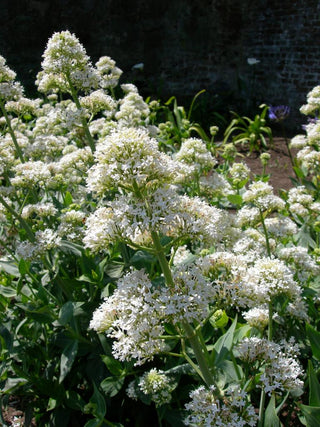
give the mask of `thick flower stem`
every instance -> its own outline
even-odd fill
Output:
[[[16,137],[11,125],[11,122],[5,109],[4,105],[1,100],[0,103],[0,108],[4,117],[12,140],[16,150],[16,152],[22,164],[23,163],[25,162],[22,151],[19,145]]]
[[[217,394],[219,390],[215,383],[214,378],[208,366],[205,356],[205,351],[197,335],[191,325],[187,321],[183,321],[181,325],[192,348],[200,370],[203,379],[209,388],[210,385],[215,385]],[[156,253],[164,276],[167,284],[170,288],[174,288],[174,281],[172,275],[172,273],[162,247],[158,233],[154,231],[151,231],[151,235]]]

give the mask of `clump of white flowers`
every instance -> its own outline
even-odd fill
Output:
[[[302,369],[298,362],[297,358],[299,351],[296,345],[291,341],[287,343],[285,342],[281,344],[276,343],[263,338],[252,337],[246,338],[237,345],[237,351],[240,359],[246,362],[250,366],[262,371],[260,378],[261,385],[270,396],[273,391],[292,391],[303,387],[303,382],[300,378],[303,373]]]
[[[253,204],[254,206],[258,208],[262,211],[279,211],[285,207],[285,202],[278,196],[274,195],[272,186],[265,182],[261,181],[257,181],[250,184],[248,189],[243,195],[243,201],[249,203]]]
[[[140,365],[148,360],[152,360],[155,355],[162,352],[166,347],[165,341],[160,336],[164,334],[164,326],[162,321],[164,317],[164,308],[159,301],[159,291],[153,288],[152,284],[143,270],[131,272],[118,281],[117,287],[112,296],[106,298],[104,303],[94,312],[93,317],[90,323],[90,328],[100,332],[106,332],[109,337],[114,338],[113,345],[113,353],[114,357],[122,361],[134,359],[136,365]]]
[[[72,92],[71,86],[78,90],[83,90],[85,93],[93,88],[96,89],[99,87],[100,75],[90,62],[90,59],[86,53],[85,49],[76,36],[68,31],[53,33],[47,44],[43,57],[42,67],[43,71],[39,72],[37,77],[38,91],[43,92],[55,91],[59,90],[63,92]]]
[[[15,101],[22,97],[23,93],[23,88],[19,82],[15,81],[16,73],[12,70],[6,65],[6,60],[0,55],[0,99],[1,103],[14,100]]]
[[[258,416],[255,412],[254,408],[248,401],[248,397],[246,392],[238,388],[228,389],[225,394],[224,398],[220,400],[215,395],[215,387],[211,386],[208,390],[203,386],[201,386],[190,393],[191,401],[185,405],[186,410],[192,413],[184,420],[184,424],[190,426],[206,426],[210,427],[221,426],[236,427],[248,425],[249,426],[255,426],[258,420]]]
[[[180,162],[189,166],[190,170],[190,175],[195,176],[200,174],[204,171],[207,171],[211,169],[216,165],[217,161],[210,152],[207,148],[205,143],[201,139],[195,138],[188,138],[182,142],[180,150],[175,154],[175,160]]]
[[[172,397],[171,393],[175,387],[175,385],[170,377],[166,375],[164,371],[154,368],[149,371],[144,373],[138,382],[138,387],[142,393],[150,397],[157,407],[170,402]]]

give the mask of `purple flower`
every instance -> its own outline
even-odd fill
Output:
[[[290,106],[280,105],[278,106],[269,106],[268,115],[268,116],[271,121],[280,122],[287,118],[290,113]]]

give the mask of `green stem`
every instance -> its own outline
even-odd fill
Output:
[[[266,394],[265,390],[263,389],[261,393],[260,401],[259,414],[259,422],[258,427],[263,427],[264,415],[264,410]],[[273,311],[272,302],[270,302],[269,305],[269,315],[268,334],[268,340],[272,342],[273,334]]]
[[[205,352],[203,346],[200,341],[199,338],[192,327],[188,322],[184,321],[181,324],[186,334],[186,338],[187,338],[192,348],[199,366],[201,374],[201,376],[207,385],[207,386],[216,385],[212,374],[209,369],[205,356]],[[162,247],[159,236],[156,231],[151,231],[151,235],[158,259],[164,276],[167,284],[170,288],[174,288],[174,282],[173,278],[172,273]],[[217,392],[219,390],[216,386]],[[197,370],[198,374],[199,372],[198,368]]]
[[[10,135],[14,144],[16,151],[17,154],[22,164],[23,163],[25,162],[22,151],[19,145],[16,137],[11,125],[11,122],[8,116],[3,103],[4,102],[0,101],[0,108],[6,121]]]
[[[264,219],[263,214],[261,210],[259,208],[260,216],[261,221],[265,236],[266,242],[267,252],[269,257],[271,256],[271,252],[269,240],[267,228],[266,228]]]
[[[92,154],[95,150],[95,142],[90,132],[86,119],[82,116],[81,121],[82,125],[90,148],[92,152]],[[69,75],[66,75],[66,76],[69,86],[73,100],[74,101],[76,106],[79,111],[82,111],[77,92],[74,87],[72,83]]]
[[[264,423],[264,410],[266,394],[264,388],[261,393],[260,403],[259,410],[259,418],[258,427],[263,427]]]
[[[34,234],[32,230],[25,220],[18,214],[16,212],[3,198],[0,194],[0,202],[11,214],[14,217],[18,220],[22,228],[25,229],[26,232],[28,237],[31,242],[35,242],[35,238]]]
[[[273,301],[269,302],[269,307],[268,305],[269,311],[269,315],[268,332],[268,340],[271,341],[272,341],[273,337],[273,311],[272,302]]]

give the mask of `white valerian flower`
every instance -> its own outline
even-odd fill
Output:
[[[245,205],[237,212],[236,221],[236,222],[240,227],[247,226],[253,226],[260,222],[261,220],[261,215],[259,209],[256,207],[252,207]]]
[[[48,251],[55,248],[59,247],[61,240],[60,236],[58,236],[57,232],[48,228],[42,231],[38,230],[35,234],[35,242],[24,241],[20,243],[17,247],[17,252],[18,256],[27,260],[31,260],[43,255]]]
[[[294,265],[294,271],[298,278],[302,283],[307,280],[310,276],[314,276],[318,275],[320,271],[320,267],[312,256],[308,253],[308,249],[306,247],[298,246],[293,246],[279,249],[279,258],[284,260],[288,263]]]
[[[144,101],[142,97],[138,92],[134,90],[130,90],[120,101],[120,106],[119,110],[115,115],[115,117],[118,121],[121,126],[129,127],[133,127],[140,126],[147,123],[147,119],[150,113],[149,105]],[[124,85],[120,86],[123,88]]]
[[[307,104],[302,106],[300,109],[300,113],[307,115],[313,115],[317,113],[320,107],[320,86],[315,86],[307,95]]]
[[[200,268],[194,265],[184,265],[182,264],[175,269],[173,273],[173,278],[174,284],[172,287],[163,289],[159,298],[164,308],[165,315],[167,320],[174,323],[178,323],[182,321],[186,321],[190,323],[194,320],[200,323],[202,321],[207,317],[209,303],[213,300],[214,292],[212,286],[202,273]]]
[[[175,388],[171,379],[166,375],[164,371],[153,368],[149,372],[145,372],[139,380],[138,385],[139,389],[145,394],[148,395],[155,404],[158,407],[171,401],[171,394],[174,388]]]
[[[236,387],[226,390],[225,395],[223,399],[218,399],[215,395],[215,386],[210,386],[209,390],[203,386],[201,386],[190,393],[191,401],[185,405],[186,410],[191,414],[184,420],[184,424],[190,426],[204,426],[208,427],[223,426],[233,427],[248,426],[256,426],[258,418],[254,408],[249,402],[248,397],[246,392]]]
[[[303,373],[297,359],[298,354],[296,345],[293,345],[291,341],[278,344],[263,338],[251,337],[243,340],[237,345],[235,349],[240,359],[248,363],[251,369],[257,369],[263,372],[260,378],[261,385],[267,393],[271,395],[275,391],[290,391],[303,387],[303,382],[300,378]]]
[[[94,115],[101,111],[107,118],[111,118],[114,114],[116,110],[117,104],[115,100],[110,96],[106,94],[103,90],[100,89],[95,91],[84,97],[80,97],[80,105]]]
[[[310,211],[311,206],[314,201],[312,196],[304,186],[297,186],[299,187],[291,188],[288,192],[288,197],[287,202],[289,211],[293,214],[303,217],[309,214],[309,209]]]
[[[251,184],[248,189],[243,195],[243,202],[251,203],[262,211],[278,211],[282,210],[285,206],[285,202],[279,197],[273,194],[273,190],[272,186],[265,182],[261,181],[258,181]]]
[[[225,197],[231,194],[234,194],[234,190],[232,188],[230,184],[223,175],[215,171],[213,171],[208,174],[200,177],[200,187],[201,191],[210,196],[215,197]]]
[[[154,190],[148,197],[147,204],[144,199],[139,199],[125,195],[116,197],[113,201],[109,202],[107,207],[98,208],[94,213],[89,216],[86,222],[87,226],[86,235],[84,239],[85,246],[94,251],[106,249],[109,243],[113,243],[118,239],[126,242],[130,245],[136,243],[147,233],[157,230],[163,235],[178,239],[182,237],[203,244],[218,244],[229,231],[230,225],[230,220],[225,212],[204,202],[197,198],[191,198],[177,194],[173,187],[166,185]]]
[[[29,158],[33,160],[51,161],[56,160],[61,156],[64,149],[68,143],[68,138],[62,135],[50,135],[39,134],[28,144],[24,151]]]
[[[291,139],[290,146],[290,148],[297,149],[299,150],[305,147],[306,147],[307,143],[307,139],[305,135],[296,135],[295,137]]]
[[[89,190],[102,195],[113,187],[123,186],[133,192],[135,184],[141,189],[146,186],[153,184],[158,186],[166,182],[171,182],[176,174],[178,166],[170,157],[159,151],[157,141],[149,136],[146,130],[138,128],[123,128],[113,132],[97,145],[95,156],[96,162],[92,168],[88,171],[88,177],[87,181]]]
[[[90,60],[86,53],[85,49],[76,36],[68,31],[55,32],[49,40],[43,55],[42,70],[37,76],[37,84],[40,92],[47,92],[51,90],[59,90],[63,92],[72,92],[71,84],[74,89],[86,92],[93,88],[95,89],[99,87],[100,77],[98,71],[91,65]]]
[[[276,295],[286,295],[290,300],[294,300],[301,295],[302,290],[298,284],[294,279],[293,274],[283,261],[275,258],[263,257],[264,258],[257,259],[252,267],[249,267],[242,280],[246,283],[246,287],[243,289],[243,293],[251,300],[259,304],[269,303]]]
[[[118,281],[117,287],[112,296],[106,298],[103,304],[94,312],[93,317],[90,323],[90,328],[100,332],[106,332],[109,337],[114,339],[113,346],[113,354],[115,358],[122,361],[129,360],[135,360],[135,365],[140,365],[148,360],[152,360],[155,355],[162,352],[166,348],[164,340],[159,337],[164,334],[163,320],[164,316],[163,308],[159,303],[159,291],[154,289],[144,270],[130,272]]]
[[[58,211],[56,207],[54,206],[52,202],[48,202],[44,203],[30,204],[23,207],[21,215],[22,218],[27,219],[33,216],[33,215],[37,216],[41,218],[45,218],[51,216],[55,216]]]
[[[203,171],[212,169],[216,165],[217,161],[212,155],[206,146],[205,142],[200,139],[196,138],[188,138],[182,142],[180,150],[175,154],[174,158],[178,161],[186,164],[192,167],[193,174],[198,174]]]
[[[42,187],[47,187],[49,184],[52,177],[51,173],[48,169],[48,165],[40,160],[38,161],[31,161],[19,164],[14,167],[15,176],[11,180],[11,185],[18,187],[25,188],[37,186]]]
[[[13,100],[15,101],[19,99],[23,96],[23,88],[19,82],[15,81],[16,73],[12,70],[6,65],[6,60],[0,55],[0,100],[3,102],[11,101]]]
[[[117,67],[115,61],[111,58],[107,56],[102,56],[95,65],[99,74],[100,78],[100,86],[105,89],[111,89],[117,86],[120,78],[122,74],[122,70]]]
[[[191,252],[187,247],[187,245],[183,245],[183,246],[178,247],[176,251],[174,251],[172,247],[171,251],[173,255],[173,259],[172,262],[174,266],[178,266],[180,264],[188,263],[188,259],[189,261],[192,257],[193,256]]]
[[[60,215],[60,224],[58,228],[58,235],[62,237],[66,236],[69,241],[75,241],[75,242],[79,241],[81,242],[84,236],[84,232],[83,225],[86,216],[83,211],[72,209]]]
[[[279,238],[296,234],[298,232],[298,228],[297,226],[290,218],[286,217],[282,217],[278,217],[266,218],[265,221],[265,225],[268,233],[274,237]]]
[[[6,111],[16,113],[14,114],[20,115],[29,113],[30,114],[36,115],[40,107],[40,106],[43,101],[39,98],[34,100],[29,99],[29,98],[22,97],[15,101],[10,101],[6,102],[5,107]]]
[[[239,183],[245,181],[245,182],[249,180],[250,174],[250,170],[248,166],[244,163],[234,163],[228,171],[231,177],[234,184]]]
[[[261,306],[255,307],[249,310],[243,314],[244,319],[246,320],[249,325],[256,328],[260,330],[263,330],[268,326],[269,322],[269,310],[266,304]]]

